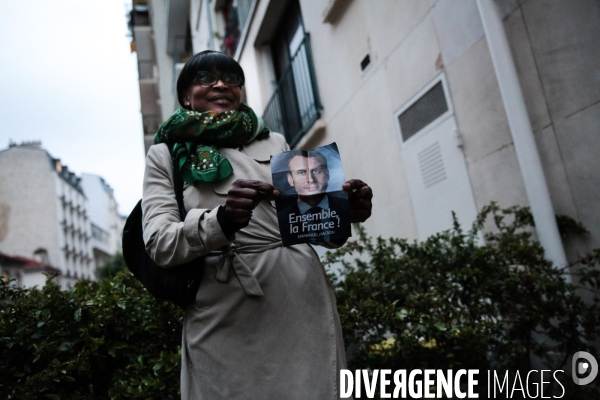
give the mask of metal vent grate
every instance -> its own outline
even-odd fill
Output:
[[[445,113],[448,109],[443,87],[441,80],[429,90],[411,106],[398,116],[403,141],[407,140],[413,135]]]
[[[437,142],[429,146],[418,153],[418,160],[424,185],[426,189],[446,179],[447,178],[439,142]]]

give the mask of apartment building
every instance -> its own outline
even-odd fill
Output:
[[[559,264],[600,245],[600,139],[600,4],[594,0],[395,0],[143,0],[153,46],[155,90],[164,120],[176,107],[174,83],[182,64],[190,55],[206,49],[223,50],[235,58],[245,70],[244,100],[263,118],[271,129],[284,134],[292,147],[309,149],[336,141],[347,177],[359,177],[371,185],[375,194],[373,216],[365,224],[369,234],[421,240],[438,231],[450,228],[452,210],[467,229],[480,209],[494,200],[502,206],[531,206],[536,222],[536,232],[549,257]],[[591,233],[582,237],[560,237],[553,215],[566,215],[583,222]],[[135,48],[142,37],[134,32]]]
[[[83,279],[96,279],[95,273],[96,267],[120,250],[121,217],[117,213],[117,205],[111,188],[102,178],[89,174],[79,177],[58,159],[51,156],[42,146],[40,142],[26,142],[21,144],[11,143],[8,148],[0,151],[0,260],[0,272],[8,278],[16,278],[18,284],[25,286],[40,285],[45,281],[44,272],[58,272],[57,283],[66,288]]]
[[[57,159],[43,149],[40,142],[30,142],[19,145],[12,143],[9,148],[0,152],[0,203],[2,207],[2,232],[0,236],[0,251],[13,256],[32,257],[38,249],[45,249],[47,256],[47,263],[62,272],[57,281],[61,286],[67,287],[82,278],[93,279],[95,266],[93,260],[90,240],[89,217],[87,210],[87,200],[83,192],[79,178]]]
[[[118,205],[114,196],[114,191],[102,177],[84,172],[81,176],[81,186],[88,200],[88,210],[90,222],[90,233],[93,255],[96,266],[100,266],[117,253],[122,252],[121,235],[123,227],[123,220],[118,213]]]

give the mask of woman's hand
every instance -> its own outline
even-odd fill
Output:
[[[371,215],[372,204],[371,201],[373,194],[371,188],[365,183],[357,179],[352,179],[345,182],[342,187],[348,194],[350,209],[350,219],[352,223],[363,222],[367,220]]]
[[[239,223],[245,223],[251,218],[253,209],[263,200],[271,201],[279,196],[279,191],[271,185],[267,183],[255,180],[235,180],[228,192],[225,207],[225,216],[232,221]]]

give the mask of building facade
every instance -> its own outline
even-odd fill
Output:
[[[134,0],[130,14],[129,23],[132,36],[132,49],[137,52],[141,106],[144,134],[144,141],[146,152],[153,143],[154,136],[161,122],[168,118],[177,106],[175,87],[176,76],[187,59],[192,53],[192,48],[188,21],[189,17],[189,2],[179,0],[150,2],[146,0]]]
[[[91,208],[80,179],[56,158],[43,149],[40,142],[31,142],[18,145],[13,143],[7,149],[0,151],[0,251],[6,255],[5,259],[39,259],[36,268],[42,266],[55,268],[60,274],[55,280],[65,289],[81,279],[94,279],[97,262],[105,259],[106,255],[114,255],[118,250],[117,230],[119,218],[116,214],[116,205],[110,189],[100,178],[86,175],[87,186],[94,197]],[[101,240],[96,240],[95,227],[100,233]],[[100,182],[100,189],[94,189],[95,182]]]
[[[530,206],[536,220],[536,233],[553,261],[561,264],[600,245],[600,157],[600,51],[600,4],[594,0],[471,0],[465,1],[443,0],[148,0],[149,20],[155,39],[155,71],[161,81],[162,119],[176,108],[174,85],[178,65],[188,55],[207,49],[226,51],[241,64],[247,77],[243,97],[272,130],[283,133],[292,147],[309,149],[336,141],[339,147],[347,177],[361,178],[374,188],[373,217],[365,223],[369,234],[422,240],[433,233],[451,227],[453,210],[465,228],[469,228],[479,209],[493,201],[504,207],[516,205]],[[560,237],[553,214],[565,215],[583,222],[591,233],[580,237]],[[192,51],[180,52],[168,45],[184,31]]]
[[[88,200],[88,210],[90,222],[90,234],[93,254],[96,267],[100,266],[117,253],[122,252],[121,235],[123,227],[122,219],[118,213],[118,205],[115,199],[113,190],[103,178],[99,176],[87,173],[81,174],[81,186]]]

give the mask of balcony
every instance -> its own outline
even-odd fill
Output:
[[[310,46],[310,38],[307,34],[291,59],[289,67],[283,73],[271,98],[268,103],[263,116],[266,125],[273,131],[283,134],[292,148],[318,119],[322,108],[319,98]]]

